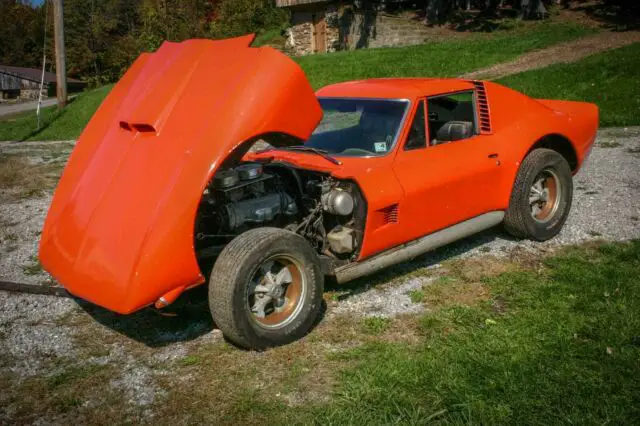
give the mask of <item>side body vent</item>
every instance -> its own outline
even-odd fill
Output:
[[[478,124],[480,128],[480,134],[492,134],[490,111],[486,90],[483,82],[479,81],[472,81],[475,87],[477,101],[478,115]]]
[[[379,210],[384,214],[383,219],[385,224],[396,223],[398,223],[398,204],[394,204]]]

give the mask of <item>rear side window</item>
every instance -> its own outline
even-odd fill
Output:
[[[404,148],[406,150],[425,148],[427,144],[425,120],[425,110],[424,101],[420,101],[413,119],[412,123]]]
[[[431,139],[431,143],[435,145],[473,137],[476,133],[475,128],[475,105],[473,91],[471,91],[430,98],[427,105],[428,113],[429,132]]]

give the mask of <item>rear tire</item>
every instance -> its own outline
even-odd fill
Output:
[[[287,344],[304,336],[313,327],[321,308],[324,282],[315,251],[302,237],[289,231],[276,228],[258,228],[243,233],[226,246],[218,258],[211,273],[209,288],[209,304],[214,321],[227,339],[244,348],[256,350]]]
[[[509,206],[505,215],[504,224],[507,231],[516,237],[544,241],[552,238],[560,232],[568,216],[572,204],[573,188],[572,174],[568,163],[565,158],[555,151],[547,149],[536,149],[527,156],[522,163],[515,180]]]

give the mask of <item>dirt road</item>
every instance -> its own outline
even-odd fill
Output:
[[[640,31],[628,31],[626,32],[604,32],[572,41],[559,44],[543,49],[524,54],[512,61],[497,64],[490,67],[462,75],[461,78],[483,80],[492,80],[534,69],[542,68],[557,63],[568,63],[577,61],[587,56],[604,51],[621,47],[640,41]]]

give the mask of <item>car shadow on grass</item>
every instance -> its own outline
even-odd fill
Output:
[[[340,293],[336,300],[342,301],[380,285],[385,284],[411,274],[421,269],[432,268],[447,260],[461,256],[471,251],[479,249],[498,239],[502,240],[517,241],[517,239],[506,233],[500,225],[495,227],[428,252],[412,260],[392,266],[381,271],[344,284],[338,284],[333,280],[327,280],[324,291],[334,291]]]
[[[207,286],[204,285],[186,292],[173,304],[162,310],[149,307],[130,315],[120,315],[81,300],[76,301],[84,311],[100,324],[116,332],[150,347],[162,347],[181,342],[192,341],[210,333],[217,328],[211,317],[208,304]],[[497,239],[510,239],[499,226],[425,254],[411,261],[388,268],[380,272],[355,280],[350,283],[339,285],[329,279],[325,283],[325,291],[341,291],[339,300],[343,300],[421,269],[430,267],[478,248]],[[314,328],[323,321],[326,311],[326,303],[323,303],[320,314],[313,327]]]

